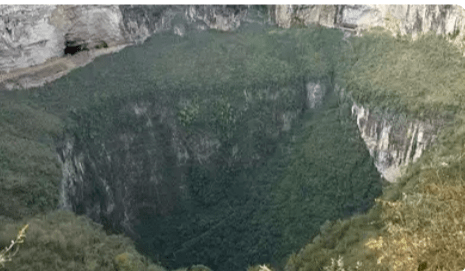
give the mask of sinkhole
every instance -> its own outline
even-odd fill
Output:
[[[342,32],[335,29],[282,29],[260,26],[250,31],[244,27],[229,33],[214,31],[188,33],[182,37],[167,33],[155,34],[142,45],[125,49],[116,54],[97,58],[92,65],[78,69],[48,88],[50,93],[59,88],[68,98],[60,103],[73,105],[67,116],[66,131],[57,148],[61,160],[66,168],[62,186],[62,207],[87,216],[103,225],[109,233],[124,233],[134,240],[139,251],[170,269],[202,264],[214,270],[243,270],[250,265],[268,263],[282,267],[290,253],[297,251],[317,235],[323,222],[367,211],[382,191],[381,180],[350,113],[351,102],[337,91],[344,85],[339,79],[344,66],[340,64],[345,45]]]

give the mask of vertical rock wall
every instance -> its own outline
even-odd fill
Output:
[[[455,5],[371,5],[278,5],[271,9],[271,14],[275,19],[276,23],[281,27],[287,28],[295,24],[304,24],[302,25],[316,24],[328,27],[340,27],[357,30],[378,26],[401,32],[401,34],[415,34],[433,31],[439,34],[445,34],[452,33],[457,30],[463,30],[465,26],[465,11],[461,6]],[[461,32],[460,37],[465,36]]]
[[[426,149],[434,143],[440,130],[444,125],[444,120],[439,119],[427,121],[410,120],[402,116],[397,116],[381,113],[374,113],[367,109],[354,103],[352,107],[352,114],[356,116],[358,125],[361,135],[364,140],[371,155],[375,160],[375,165],[384,178],[390,182],[395,182],[397,178],[401,175],[401,168],[417,160]]]
[[[177,34],[182,35],[186,28],[191,28],[203,30],[210,28],[226,31],[234,29],[240,25],[240,21],[247,15],[247,6],[171,6],[149,5],[140,6],[130,5],[121,6],[111,5],[34,5],[28,6],[2,5],[0,9],[0,73],[4,73],[41,64],[52,58],[62,57],[67,53],[71,54],[86,50],[92,50],[142,42],[152,34],[161,31],[173,29]]]
[[[78,5],[32,5],[28,6],[2,5],[0,9],[0,67],[1,81],[5,80],[4,74],[16,70],[42,64],[49,60],[85,50],[96,50],[144,42],[146,38],[156,32],[170,30],[179,35],[184,35],[187,29],[205,30],[210,28],[227,31],[237,28],[247,17],[250,6],[198,6],[124,5],[120,6]],[[278,5],[269,7],[270,18],[280,27],[315,24],[327,27],[344,29],[356,32],[375,26],[380,26],[391,30],[396,33],[417,35],[431,30],[439,34],[449,34],[451,41],[459,47],[464,48],[465,38],[465,11],[461,6],[453,5]]]
[[[270,14],[275,20],[277,25],[281,27],[288,28],[293,25],[307,25],[314,24],[332,28],[339,28],[359,33],[361,30],[368,29],[372,27],[382,27],[390,30],[395,34],[399,33],[400,35],[411,34],[414,38],[419,34],[431,31],[437,34],[447,35],[451,38],[451,42],[460,48],[465,49],[465,10],[462,6],[454,5],[371,5],[278,5],[270,9]]]

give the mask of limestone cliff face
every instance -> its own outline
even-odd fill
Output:
[[[243,6],[125,6],[99,6],[95,5],[77,6],[58,6],[50,5],[22,6],[6,5],[0,7],[0,73],[8,72],[41,64],[50,59],[89,50],[90,51],[143,42],[148,37],[158,31],[171,30],[182,36],[187,27],[201,30],[212,28],[226,31],[238,27],[242,18],[247,14],[247,7]]]
[[[47,18],[51,17],[54,7],[50,6],[0,6],[1,19],[0,24],[0,71],[8,71],[12,69],[21,68],[36,65],[44,62],[48,59],[55,56],[59,56],[63,55],[64,43],[63,37],[58,32],[54,26],[49,23]]]
[[[279,26],[287,28],[294,24],[318,24],[327,27],[341,27],[351,29],[355,31],[377,26],[399,31],[403,34],[411,33],[415,34],[433,31],[439,34],[447,34],[464,28],[465,24],[465,11],[461,6],[455,5],[375,5],[370,4],[366,5],[278,5],[271,9],[271,14]]]
[[[465,11],[461,6],[455,5],[278,5],[271,9],[271,14],[275,19],[278,26],[287,28],[295,24],[301,24],[305,25],[316,24],[332,28],[340,28],[356,32],[373,27],[379,26],[391,30],[395,33],[416,35],[430,31],[440,34],[449,34],[454,37],[452,41],[458,46],[463,48],[464,44],[465,28]]]
[[[186,31],[194,29],[201,30],[211,28],[227,31],[234,29],[240,25],[241,21],[248,20],[249,6],[168,6],[152,5],[100,6],[96,5],[80,6],[63,6],[47,5],[25,6],[5,5],[0,7],[0,84],[8,88],[37,86],[62,76],[70,69],[87,64],[100,54],[116,51],[127,45],[143,42],[148,36],[160,31],[172,31],[179,35],[184,35]],[[281,27],[289,27],[294,24],[317,24],[327,27],[335,27],[357,32],[375,26],[381,26],[403,34],[411,33],[414,35],[432,30],[438,34],[450,34],[454,43],[463,48],[465,29],[465,11],[462,7],[453,5],[278,5],[268,9],[272,21]],[[10,73],[62,58],[67,54],[75,54],[83,51],[88,53],[81,55],[79,60],[69,59],[60,63],[48,63],[48,68],[35,78],[17,79],[21,74],[31,74],[33,71],[23,70],[20,75]]]
[[[395,182],[397,178],[401,175],[401,168],[417,160],[426,149],[434,143],[440,130],[444,127],[445,120],[440,119],[425,121],[407,119],[403,116],[371,112],[367,109],[354,103],[352,107],[352,114],[356,116],[361,136],[366,144],[371,156],[375,159],[375,165],[384,178],[390,182]]]
[[[122,16],[122,21],[124,25],[124,32],[126,35],[126,39],[130,41],[141,42],[154,33],[165,30],[170,30],[179,35],[184,35],[187,30],[195,30],[216,29],[224,31],[230,31],[240,26],[240,21],[246,17],[248,9],[247,6],[216,6],[212,5],[204,6],[166,6],[152,5],[146,6],[125,5],[119,6]]]
[[[115,46],[126,42],[123,37],[122,16],[117,6],[60,6],[44,5],[42,6],[1,6],[0,35],[2,49],[0,53],[0,71],[7,72],[11,70],[33,66],[43,63],[50,58],[64,56],[66,48],[72,54],[71,50],[79,51],[103,47],[106,42],[106,46]]]

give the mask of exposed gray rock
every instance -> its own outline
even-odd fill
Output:
[[[427,121],[413,120],[409,120],[404,116],[381,113],[374,113],[367,109],[354,103],[352,107],[352,114],[357,117],[357,123],[362,137],[366,144],[371,156],[375,159],[375,165],[384,178],[390,182],[395,182],[397,178],[401,176],[402,168],[417,160],[421,156],[423,152],[435,142],[440,131],[444,126],[445,121],[441,119]]]
[[[371,5],[278,5],[270,10],[272,18],[274,17],[278,26],[287,28],[293,25],[304,25],[315,24],[333,28],[340,28],[358,33],[362,30],[378,26],[391,30],[394,34],[398,33],[402,35],[409,34],[413,36],[431,31],[437,34],[450,35],[454,38],[450,41],[460,48],[464,48],[465,22],[465,11],[461,6],[455,5]]]
[[[80,63],[89,63],[96,54],[92,52],[108,47],[110,52],[113,47],[140,43],[155,32],[170,31],[182,36],[189,30],[203,30],[211,28],[226,31],[232,30],[240,26],[241,21],[248,21],[249,6],[174,6],[146,5],[100,6],[96,5],[82,6],[56,6],[52,5],[32,6],[0,5],[0,73],[3,86],[15,87],[20,86],[24,87],[35,86],[51,81],[67,73],[68,70],[81,65],[71,65],[58,73],[42,72],[40,78],[30,79],[26,78],[14,80],[15,74],[5,77],[5,73],[43,64],[47,61],[52,62],[68,53],[78,53],[84,50],[90,50],[89,61],[80,61]],[[439,34],[450,34],[452,43],[464,49],[465,19],[465,12],[462,7],[454,5],[278,5],[269,7],[270,16],[278,26],[289,27],[294,24],[315,24],[327,27],[335,27],[355,32],[375,26],[380,26],[391,30],[395,33],[417,35],[431,30]]]
[[[324,96],[326,93],[326,87],[324,84],[320,84],[320,82],[315,83],[311,82],[310,82],[306,84],[307,94],[307,106],[312,109],[321,105],[322,104],[322,100]]]
[[[63,33],[65,49],[68,49],[69,53],[73,53],[72,48],[78,51],[111,47],[127,43],[124,35],[122,22],[123,22],[122,14],[117,6],[58,6],[53,12],[49,22]]]
[[[48,23],[55,6],[24,6],[2,5],[0,9],[0,72],[37,65],[42,63],[51,58],[62,55],[64,46],[62,34],[54,26]]]
[[[240,21],[244,19],[247,14],[248,8],[247,6],[210,6],[192,6],[187,9],[186,13],[187,17],[191,22],[202,21],[210,28],[224,31],[228,31],[233,30],[240,26]]]
[[[194,29],[203,30],[211,28],[227,31],[234,29],[240,25],[240,21],[247,15],[247,6],[163,6],[155,5],[133,6],[101,6],[97,5],[63,6],[46,5],[38,6],[12,6],[0,6],[0,72],[8,72],[41,64],[50,59],[62,57],[67,53],[72,54],[87,50],[95,50],[143,42],[148,37],[154,33],[162,31],[172,30],[179,35],[183,35],[187,29]]]
[[[335,17],[338,12],[338,7],[340,6],[334,5],[277,5],[270,10],[272,16],[275,20],[276,24],[281,27],[288,28],[294,25],[302,25],[318,24],[327,27],[335,27]]]

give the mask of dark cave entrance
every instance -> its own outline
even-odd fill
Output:
[[[77,42],[73,41],[66,41],[65,44],[64,55],[73,55],[79,52],[84,51],[88,51],[87,44],[77,44]]]

